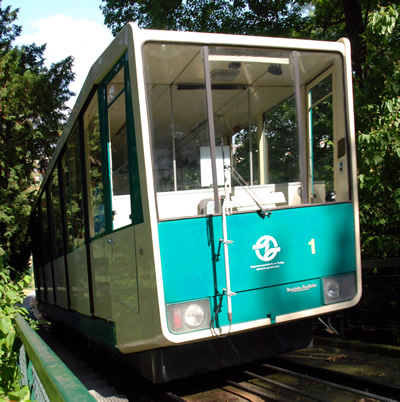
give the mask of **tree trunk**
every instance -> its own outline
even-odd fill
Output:
[[[350,40],[352,48],[352,52],[353,66],[357,77],[361,79],[362,73],[361,66],[365,60],[366,54],[365,47],[362,41],[361,36],[365,29],[365,26],[363,22],[361,0],[342,0],[345,17],[347,34]]]

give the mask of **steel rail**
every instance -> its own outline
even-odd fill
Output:
[[[388,384],[380,381],[364,378],[343,372],[320,367],[313,366],[295,361],[293,361],[283,357],[276,357],[269,360],[274,364],[289,369],[306,371],[313,375],[319,376],[319,378],[331,378],[335,375],[335,380],[343,384],[346,383],[357,384],[357,388],[364,388],[373,389],[373,393],[381,393],[395,395],[397,397],[400,393],[400,386]]]
[[[237,383],[231,380],[227,380],[228,383],[235,387],[246,391],[262,398],[269,400],[277,401],[281,402],[285,402],[285,400],[278,397],[267,392],[255,389],[254,387],[240,383]]]
[[[244,373],[248,375],[261,380],[270,384],[288,391],[290,391],[316,401],[321,402],[330,402],[326,399],[323,399],[301,390],[297,388],[265,377],[248,371],[244,371]]]
[[[382,402],[397,402],[396,400],[377,395],[372,393],[363,391],[355,388],[350,387],[335,383],[315,377],[303,374],[290,370],[281,367],[263,363],[262,366],[269,369],[277,371],[281,373],[291,375],[303,379],[315,381],[328,386],[338,389],[356,394],[364,397],[378,400]]]

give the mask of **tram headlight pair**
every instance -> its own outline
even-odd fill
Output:
[[[356,295],[356,290],[355,277],[353,273],[344,275],[326,278],[323,279],[324,299],[324,304],[330,304],[350,300]]]
[[[211,319],[210,308],[210,303],[208,299],[202,299],[181,303],[169,304],[166,306],[168,327],[172,333],[179,334],[209,328]]]

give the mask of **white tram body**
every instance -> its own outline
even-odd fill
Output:
[[[354,126],[350,48],[347,39],[331,42],[199,33],[143,30],[129,23],[92,66],[45,176],[32,218],[32,236],[37,299],[41,310],[53,320],[60,321],[133,361],[145,376],[157,383],[306,346],[312,341],[310,317],[354,306],[361,298],[361,283]]]

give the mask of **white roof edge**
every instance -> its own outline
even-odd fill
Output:
[[[146,29],[139,29],[135,23],[129,23],[134,31],[135,38],[138,35],[143,43],[147,41],[162,41],[177,42],[188,41],[194,43],[203,43],[211,45],[219,45],[223,44],[239,46],[264,47],[296,49],[302,50],[304,49],[315,50],[338,51],[343,53],[343,43],[345,39],[340,39],[337,41],[328,41],[305,39],[272,37],[264,36],[257,36],[233,34],[215,33],[190,32],[182,31],[170,31]]]

